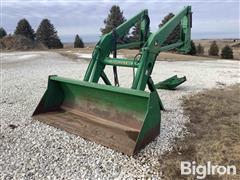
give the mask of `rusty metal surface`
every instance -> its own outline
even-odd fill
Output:
[[[104,119],[75,110],[71,110],[67,108],[56,111],[40,114],[33,117],[40,121],[69,132],[80,136],[87,139],[98,143],[129,155],[131,155],[134,153],[134,149],[136,144],[136,140],[139,133],[140,129],[134,128]]]

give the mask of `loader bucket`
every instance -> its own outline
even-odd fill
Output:
[[[160,107],[157,92],[149,92],[110,86],[82,81],[69,79],[56,76],[49,76],[48,87],[45,93],[33,114],[33,118],[58,128],[60,128],[74,134],[124,153],[128,155],[132,155],[137,152],[155,138],[159,134],[160,128]]]

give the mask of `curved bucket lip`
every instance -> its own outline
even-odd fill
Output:
[[[90,82],[83,81],[75,79],[73,79],[62,77],[55,75],[51,75],[50,74],[49,79],[52,80],[63,82],[69,83],[82,86],[96,88],[103,90],[106,90],[120,93],[132,95],[145,97],[148,98],[150,97],[150,92],[143,91],[139,90],[125,88],[121,87],[117,87],[108,85],[101,84]]]

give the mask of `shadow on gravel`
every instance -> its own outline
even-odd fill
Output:
[[[239,84],[220,89],[216,89],[205,91],[189,97],[185,97],[183,100],[184,113],[190,118],[190,122],[186,124],[187,130],[189,131],[189,135],[182,139],[176,139],[174,150],[165,154],[159,159],[161,167],[154,167],[159,171],[163,171],[162,175],[164,179],[194,179],[197,177],[192,175],[186,176],[181,175],[180,164],[181,161],[188,161],[190,162],[195,161],[197,165],[205,165],[210,160],[212,165],[221,165],[225,166],[230,165],[235,165],[237,170],[237,175],[227,175],[219,176],[215,175],[207,176],[206,179],[240,179],[240,125],[240,87]]]
[[[8,126],[12,129],[14,129],[18,127],[17,125],[11,124]]]

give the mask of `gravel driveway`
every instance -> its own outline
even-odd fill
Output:
[[[156,83],[176,74],[180,76],[186,75],[188,80],[175,91],[159,90],[159,94],[166,109],[162,114],[161,134],[158,138],[134,157],[130,157],[63,131],[31,119],[31,115],[38,103],[46,88],[48,75],[55,74],[71,78],[82,79],[89,61],[81,59],[74,61],[53,52],[11,52],[11,53],[1,53],[1,75],[2,79],[1,88],[2,90],[0,100],[1,106],[0,141],[0,179],[57,179],[61,178],[70,179],[76,179],[83,178],[96,179],[138,177],[145,177],[150,174],[152,177],[156,177],[160,174],[151,168],[159,163],[158,158],[166,151],[171,150],[171,143],[174,138],[184,134],[184,123],[189,119],[183,115],[183,111],[181,107],[181,96],[188,95],[209,88],[225,86],[239,82],[239,61],[220,60],[204,61],[157,61],[152,76]],[[120,80],[120,84],[124,87],[130,86],[132,79],[132,69],[119,68]],[[112,72],[109,66],[107,69],[107,74]]]

